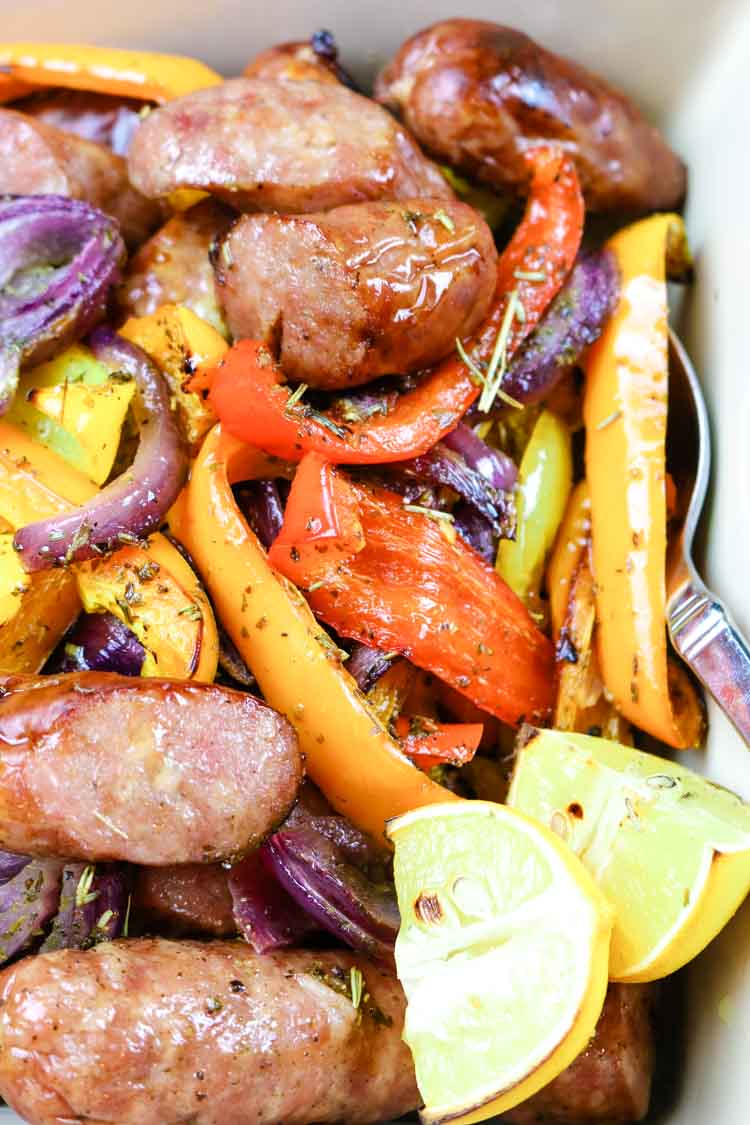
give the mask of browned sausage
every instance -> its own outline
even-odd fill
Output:
[[[209,258],[209,250],[215,237],[224,231],[229,224],[233,213],[220,202],[205,200],[188,211],[174,216],[145,243],[129,263],[123,283],[117,291],[117,302],[124,315],[143,316],[153,313],[161,304],[172,303],[185,305],[223,334],[227,332],[217,299],[213,271]]]
[[[534,143],[557,139],[574,155],[588,206],[593,211],[673,209],[682,203],[687,185],[684,165],[628,98],[573,62],[545,50],[521,32],[489,22],[459,18],[435,24],[407,41],[377,79],[376,98],[401,114],[405,122],[428,152],[472,175],[502,189],[525,190],[529,172],[522,156]]]
[[[286,816],[295,798],[303,773],[296,738],[288,721],[250,695],[215,686],[87,672],[31,680],[0,676],[0,847],[34,855],[66,856],[88,860],[123,860],[157,866],[230,858],[250,850]]]
[[[101,944],[89,951],[65,951],[28,958],[5,971],[0,979],[0,1093],[30,1125],[56,1125],[74,1120],[125,1125],[304,1125],[311,1123],[367,1123],[395,1119],[420,1104],[409,1051],[401,1040],[404,1000],[398,982],[364,959],[348,953],[288,951],[258,955],[241,942],[197,943],[142,939]],[[351,1000],[352,969],[362,973],[362,1000],[356,1009]]]
[[[471,334],[482,321],[494,293],[497,256],[491,232],[479,214],[464,203],[424,199],[390,203],[381,202],[354,204],[311,216],[245,215],[229,232],[215,256],[219,294],[233,337],[263,339],[276,354],[289,378],[324,388],[343,388],[365,382],[385,373],[414,371],[431,365],[455,347],[455,339]]]
[[[182,97],[153,111],[139,127],[129,153],[130,179],[147,196],[161,198],[180,188],[199,188],[220,196],[238,209],[269,211],[312,212],[355,201],[431,196],[452,199],[452,192],[438,169],[421,154],[414,141],[381,107],[342,86],[316,81],[275,81],[241,77]]]
[[[140,123],[144,103],[135,99],[79,90],[52,89],[38,92],[13,104],[14,109],[43,123],[105,146],[121,156],[128,150],[133,133]]]
[[[642,1120],[648,1111],[654,1060],[654,1038],[651,1017],[654,985],[611,984],[609,988],[595,1036],[585,1051],[559,1076],[525,1103],[506,1114],[503,1119],[510,1125],[586,1125],[597,1122],[618,1125]]]
[[[221,864],[187,864],[173,867],[143,867],[134,870],[131,910],[131,932],[156,932],[178,936],[203,933],[218,937],[234,935],[237,931],[227,879],[227,871]]]
[[[244,69],[243,76],[268,79],[309,80],[340,83],[355,88],[352,80],[338,63],[338,48],[330,32],[318,31],[309,40],[288,42],[274,46],[256,56]]]
[[[129,185],[125,160],[101,146],[9,109],[0,109],[0,194],[57,194],[85,200],[119,220],[125,242],[132,248],[144,241],[159,223],[162,214],[161,209]]]

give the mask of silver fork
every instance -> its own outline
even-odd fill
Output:
[[[674,649],[694,672],[732,722],[745,741],[750,745],[750,648],[720,599],[707,589],[697,572],[692,557],[693,543],[708,488],[711,462],[711,434],[703,392],[692,364],[680,340],[670,330],[670,403],[669,407],[670,461],[675,457],[692,479],[692,492],[683,525],[673,539],[667,564],[667,626]]]

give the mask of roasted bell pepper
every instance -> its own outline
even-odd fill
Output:
[[[64,87],[152,101],[160,103],[221,82],[221,77],[204,63],[188,57],[150,52],[77,44],[34,42],[0,43],[0,66],[9,70],[9,78],[44,87]]]
[[[256,341],[239,341],[210,376],[210,402],[226,431],[275,455],[296,461],[308,450],[317,451],[336,464],[382,463],[408,459],[424,453],[453,428],[477,397],[487,363],[501,341],[504,364],[536,324],[573,264],[580,242],[583,219],[583,204],[574,165],[567,156],[553,149],[535,149],[528,156],[534,167],[530,198],[522,221],[499,260],[493,308],[476,337],[464,349],[469,365],[457,353],[442,361],[415,389],[402,395],[390,414],[373,416],[357,423],[336,423],[290,395],[281,371],[266,348]],[[511,300],[516,311],[506,332],[502,329]]]
[[[39,88],[23,81],[8,74],[0,74],[0,104],[7,104],[16,100],[23,98],[36,91]]]
[[[591,519],[590,515],[591,503],[587,484],[585,480],[578,483],[572,491],[550,555],[546,576],[553,639],[558,640],[568,611],[571,585],[583,554],[590,546]]]
[[[85,346],[74,345],[49,362],[25,372],[21,377],[18,392],[6,416],[6,420],[20,427],[32,438],[54,451],[97,484],[102,485],[110,475],[119,446],[122,427],[135,391],[135,380],[110,373]]]
[[[481,724],[444,724],[420,717],[400,716],[394,723],[395,732],[399,738],[404,752],[420,769],[428,770],[436,766],[448,764],[462,766],[472,760],[481,741],[483,729]]]
[[[283,571],[283,565],[277,565],[281,556],[292,553],[308,575],[318,574],[322,578],[340,561],[350,558],[364,547],[365,543],[356,500],[345,482],[330,463],[318,453],[312,452],[305,455],[299,465],[294,480],[294,488],[287,502],[282,530],[268,551],[269,562]]]
[[[128,319],[119,331],[121,335],[144,350],[158,365],[169,385],[181,429],[193,455],[197,454],[202,439],[216,421],[214,412],[202,396],[186,388],[186,382],[195,374],[200,374],[204,368],[213,367],[229,349],[226,341],[215,329],[186,307],[167,303],[150,315]]]
[[[668,246],[684,243],[684,227],[678,215],[659,214],[626,227],[607,243],[617,259],[622,278],[620,299],[603,332],[584,359],[586,382],[584,406],[587,475],[591,496],[593,570],[596,577],[599,658],[603,679],[621,711],[636,725],[677,749],[698,745],[703,733],[703,710],[690,680],[668,659],[665,619],[666,502],[665,465],[668,370],[667,308],[665,262]]]
[[[571,439],[567,426],[553,413],[544,409],[536,422],[521,462],[516,493],[517,522],[515,539],[500,541],[495,569],[522,600],[532,601],[539,596],[545,563],[563,517],[571,487],[572,477]]]
[[[73,565],[68,569],[43,572],[58,576],[66,599],[70,582],[76,595],[66,624],[60,627],[55,641],[51,625],[59,621],[53,614],[45,620],[50,624],[48,653],[83,606],[93,611],[107,609],[131,628],[148,652],[143,674],[212,681],[216,672],[218,652],[217,631],[211,608],[193,572],[176,548],[160,534],[152,536],[146,548],[125,546],[105,559]],[[30,440],[24,433],[0,419],[0,514],[14,530],[32,521],[64,511],[87,500],[97,491],[90,481],[51,452]],[[36,599],[37,587],[32,581],[19,606],[43,622],[49,606]]]
[[[231,491],[231,483],[272,473],[265,455],[225,434],[218,425],[208,436],[193,467],[182,540],[198,566],[226,630],[258,682],[267,702],[288,717],[297,731],[309,774],[334,807],[380,843],[386,819],[424,804],[449,800],[454,796],[412,766],[370,708],[342,663],[337,648],[314,618],[301,594],[269,565],[266,554],[238,510]]]
[[[309,602],[317,616],[343,635],[401,655],[455,687],[480,707],[514,726],[526,721],[541,723],[548,718],[554,696],[554,654],[549,640],[536,628],[525,607],[500,577],[443,520],[405,506],[400,497],[382,489],[373,489],[349,480],[337,469],[357,507],[366,543],[362,551],[335,563],[322,575],[320,566],[310,567],[293,545],[272,555],[278,569],[308,593]],[[288,504],[294,505],[297,482],[294,478]],[[283,527],[280,537],[289,538]]]

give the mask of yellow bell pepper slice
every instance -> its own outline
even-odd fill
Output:
[[[97,484],[103,484],[111,473],[119,445],[122,427],[135,392],[135,381],[111,373],[83,346],[76,344],[51,361],[25,372],[19,381],[19,390],[6,417],[9,422],[22,428],[30,437],[54,451]]]
[[[221,76],[198,60],[188,57],[135,50],[74,44],[37,42],[0,42],[0,66],[8,69],[10,78],[46,87],[64,87],[134,98],[161,103],[222,82]]]
[[[183,542],[196,563],[229,636],[257,680],[268,703],[287,716],[296,729],[309,774],[336,809],[381,843],[386,820],[418,806],[453,799],[453,795],[411,764],[377,718],[343,666],[337,651],[297,589],[268,565],[266,554],[235,505],[230,485],[235,481],[273,474],[272,464],[262,453],[222,433],[218,424],[209,434],[194,465],[188,490],[187,515],[183,527]]]
[[[213,682],[218,662],[218,637],[213,612],[195,574],[179,552],[163,535],[155,534],[146,548],[125,546],[104,559],[72,565],[68,570],[45,572],[71,580],[77,596],[73,620],[82,605],[92,611],[107,609],[129,626],[147,651],[143,674]],[[0,514],[14,529],[38,519],[66,511],[90,498],[97,491],[90,481],[50,451],[30,440],[23,432],[0,419]],[[35,589],[33,582],[27,591],[30,606]],[[37,616],[44,622],[41,606]]]
[[[586,381],[583,412],[586,429],[586,461],[591,500],[593,568],[596,579],[599,660],[604,681],[623,714],[635,724],[678,750],[699,744],[703,730],[703,712],[691,681],[667,658],[665,568],[667,542],[665,445],[667,421],[668,362],[666,258],[669,247],[684,241],[684,226],[679,215],[658,214],[624,228],[609,240],[608,247],[616,257],[621,277],[621,297],[603,332],[584,358]]]
[[[543,409],[537,420],[521,461],[516,495],[517,527],[515,540],[502,540],[499,546],[496,563],[496,570],[520,598],[528,602],[539,595],[546,560],[563,517],[572,483],[571,437],[567,426],[552,412]]]
[[[29,576],[22,566],[13,545],[14,528],[0,530],[0,672],[37,674],[80,611],[81,606],[75,579],[65,571],[42,571]],[[13,473],[15,466],[0,452],[0,475],[6,472]]]
[[[553,639],[558,641],[568,610],[571,586],[583,554],[588,548],[590,541],[591,520],[590,515],[591,504],[586,481],[580,481],[571,493],[549,560],[546,577]]]
[[[214,328],[186,307],[173,304],[165,304],[150,315],[129,319],[120,330],[120,334],[146,352],[157,364],[168,382],[180,425],[193,454],[197,454],[202,439],[217,420],[211,407],[200,395],[185,389],[185,382],[203,368],[208,369],[216,365],[228,349],[228,344]]]

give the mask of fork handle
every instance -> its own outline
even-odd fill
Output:
[[[678,653],[694,672],[732,722],[745,741],[750,745],[750,646],[732,620],[722,602],[701,584],[689,582],[672,598],[668,607],[667,620],[672,643]]]

